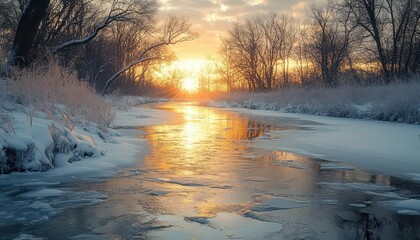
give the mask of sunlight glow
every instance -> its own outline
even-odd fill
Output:
[[[197,92],[200,88],[199,78],[202,73],[205,66],[209,64],[210,60],[195,59],[197,60],[180,60],[172,62],[171,64],[163,67],[158,71],[160,72],[155,73],[158,77],[162,79],[169,76],[174,72],[179,72],[179,89],[190,93]]]
[[[187,77],[182,80],[182,89],[185,91],[192,93],[197,91],[199,87],[198,80],[193,78]]]

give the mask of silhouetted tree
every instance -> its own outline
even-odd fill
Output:
[[[13,44],[11,53],[10,53],[7,65],[19,66],[20,67],[27,66],[29,62],[29,56],[40,24],[45,15],[47,9],[49,5],[50,0],[31,0],[25,6],[17,28]]]

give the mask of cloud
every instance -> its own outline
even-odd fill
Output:
[[[281,13],[290,14],[296,18],[302,18],[305,14],[305,8],[314,1],[312,0],[159,0],[161,5],[160,12],[160,16],[163,17],[172,14],[185,16],[191,19],[195,31],[199,32],[200,38],[192,42],[182,44],[174,49],[179,58],[206,58],[206,56],[215,56],[218,50],[220,36],[225,35],[234,21],[245,19],[260,13],[274,12]]]

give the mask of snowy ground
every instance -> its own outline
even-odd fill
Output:
[[[246,114],[257,115],[263,117],[275,117],[279,123],[300,122],[300,126],[306,129],[301,131],[291,130],[271,131],[264,136],[260,137],[256,144],[259,147],[267,149],[286,151],[323,159],[348,163],[360,168],[407,178],[416,181],[420,182],[420,125],[415,125],[385,122],[369,120],[346,119],[290,113],[281,113],[261,110],[239,109],[225,109],[227,110],[240,112]]]

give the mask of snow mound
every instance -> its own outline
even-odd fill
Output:
[[[75,128],[71,130],[56,122],[50,120],[39,118],[33,118],[30,122],[27,115],[17,111],[9,113],[12,115],[10,122],[11,126],[7,129],[0,127],[0,173],[9,173],[13,171],[17,171],[21,172],[28,171],[44,171],[62,165],[62,161],[69,162],[79,161],[84,158],[89,157],[96,158],[100,157],[105,153],[93,142],[92,138],[81,133],[91,134],[89,132]],[[95,133],[98,133],[98,128]]]

